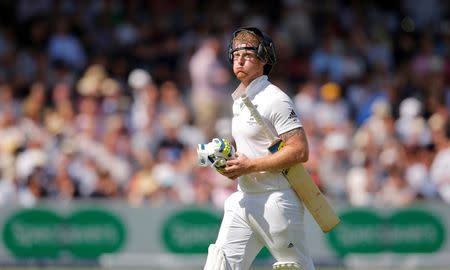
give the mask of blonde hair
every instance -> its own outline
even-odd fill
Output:
[[[236,48],[238,45],[245,44],[248,46],[254,47],[258,47],[261,42],[260,38],[257,35],[250,31],[247,31],[243,30],[245,31],[241,31],[238,33],[236,35],[233,39],[233,48]]]

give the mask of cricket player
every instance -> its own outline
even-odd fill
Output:
[[[225,176],[238,181],[238,190],[225,200],[224,215],[216,242],[209,247],[205,270],[248,270],[261,249],[266,246],[277,262],[273,265],[273,269],[288,270],[292,269],[315,270],[305,242],[304,221],[304,207],[281,171],[294,165],[308,160],[308,143],[300,120],[294,109],[293,101],[281,90],[268,80],[268,75],[276,61],[274,46],[271,38],[257,28],[241,28],[234,32],[229,49],[229,59],[233,66],[233,71],[236,77],[241,83],[232,95],[234,101],[233,106],[232,134],[236,144],[236,154],[235,159],[227,161],[226,167],[222,172]],[[263,118],[285,143],[284,147],[271,155],[267,149],[270,143],[239,97],[244,93],[249,97]]]

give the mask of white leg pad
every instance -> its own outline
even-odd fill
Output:
[[[208,250],[208,254],[205,266],[204,265],[204,270],[227,270],[227,265],[225,256],[223,250],[215,245],[216,244],[210,244]]]
[[[304,268],[299,264],[295,262],[278,262],[274,264],[273,265],[273,269],[280,270],[304,270]]]

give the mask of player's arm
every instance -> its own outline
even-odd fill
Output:
[[[287,132],[280,135],[280,137],[284,143],[284,147],[275,153],[258,158],[254,159],[251,163],[253,172],[262,171],[275,171],[284,169],[292,166],[299,163],[303,163],[307,161],[309,156],[309,152],[307,140],[305,133],[303,128],[299,127]]]
[[[299,127],[280,135],[280,137],[284,142],[284,147],[272,154],[260,157],[254,159],[250,159],[244,155],[236,152],[236,158],[227,162],[224,175],[232,179],[234,179],[242,175],[255,172],[264,171],[279,171],[291,167],[296,164],[306,162],[309,156],[308,142],[303,128]]]

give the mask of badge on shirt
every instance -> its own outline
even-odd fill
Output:
[[[288,119],[291,120],[291,118],[294,122],[298,122],[299,120],[297,115],[293,109],[292,108],[290,115],[289,114]]]

